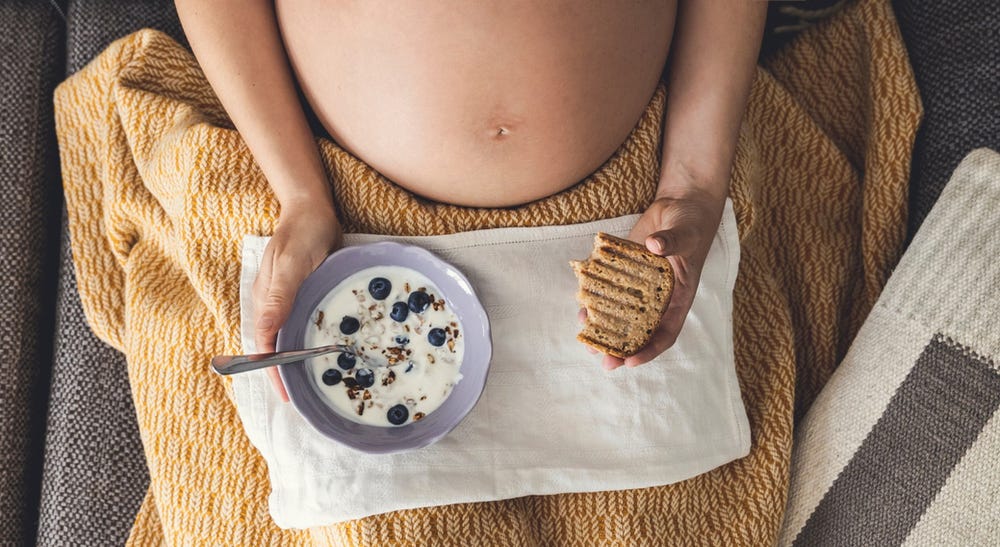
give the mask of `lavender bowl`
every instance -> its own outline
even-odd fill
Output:
[[[488,317],[468,280],[458,269],[420,247],[390,242],[381,242],[343,248],[329,256],[303,283],[298,292],[289,318],[278,334],[276,345],[278,351],[302,349],[309,317],[325,296],[342,281],[356,272],[375,266],[400,266],[414,269],[429,278],[439,289],[462,323],[465,340],[465,351],[460,370],[463,376],[441,406],[419,421],[396,427],[381,427],[359,424],[343,417],[325,403],[317,385],[302,362],[279,366],[279,371],[292,403],[299,413],[320,433],[344,445],[366,453],[384,454],[417,449],[438,441],[455,428],[477,403],[484,389],[492,353],[492,344]]]

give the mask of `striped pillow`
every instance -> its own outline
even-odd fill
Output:
[[[1000,545],[1000,370],[1000,155],[985,148],[971,152],[961,163],[900,262],[844,360],[797,429],[790,492],[780,545]]]

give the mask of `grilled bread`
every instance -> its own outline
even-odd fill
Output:
[[[579,281],[578,301],[587,310],[587,318],[582,330],[577,336],[578,340],[604,353],[622,358],[632,355],[648,343],[664,311],[672,293],[674,280],[673,268],[667,258],[656,255],[637,243],[599,232],[595,238],[594,248],[588,260],[570,262]]]

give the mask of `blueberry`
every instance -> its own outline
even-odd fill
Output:
[[[340,330],[343,334],[348,335],[352,334],[358,331],[360,324],[358,319],[350,316],[344,316],[340,324]]]
[[[356,356],[352,354],[348,353],[341,353],[337,359],[337,363],[340,368],[344,370],[350,370],[355,366],[356,362]]]
[[[406,302],[395,302],[392,306],[391,310],[389,315],[394,321],[401,322],[405,321],[409,312],[409,310]]]
[[[428,341],[431,345],[436,346],[441,346],[445,343],[446,339],[446,335],[444,330],[440,328],[432,328],[428,333]]]
[[[394,425],[401,425],[405,423],[409,417],[409,412],[406,406],[402,404],[397,404],[389,409],[387,413],[387,418],[390,423]]]
[[[430,305],[430,297],[426,292],[418,291],[413,291],[408,298],[408,306],[410,310],[416,313],[421,313]]]
[[[375,380],[374,375],[372,371],[368,369],[360,369],[355,372],[355,378],[360,388],[368,388],[373,385]]]
[[[341,372],[335,369],[328,369],[323,373],[322,378],[323,383],[329,386],[335,385],[341,382],[342,378]]]
[[[397,335],[394,340],[396,344],[397,344],[401,346],[408,344],[410,340],[409,339],[408,337],[401,335]]]
[[[392,284],[387,278],[378,277],[371,280],[368,286],[368,290],[372,297],[377,300],[383,300],[388,297],[391,290]]]

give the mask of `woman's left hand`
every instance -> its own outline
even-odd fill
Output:
[[[669,258],[675,274],[673,293],[650,342],[635,354],[624,359],[605,354],[602,364],[603,368],[610,370],[623,366],[633,367],[648,362],[673,345],[679,334],[692,304],[705,260],[718,229],[724,207],[725,200],[704,192],[695,190],[668,194],[661,192],[640,218],[629,234],[629,239],[644,245],[649,251]]]

